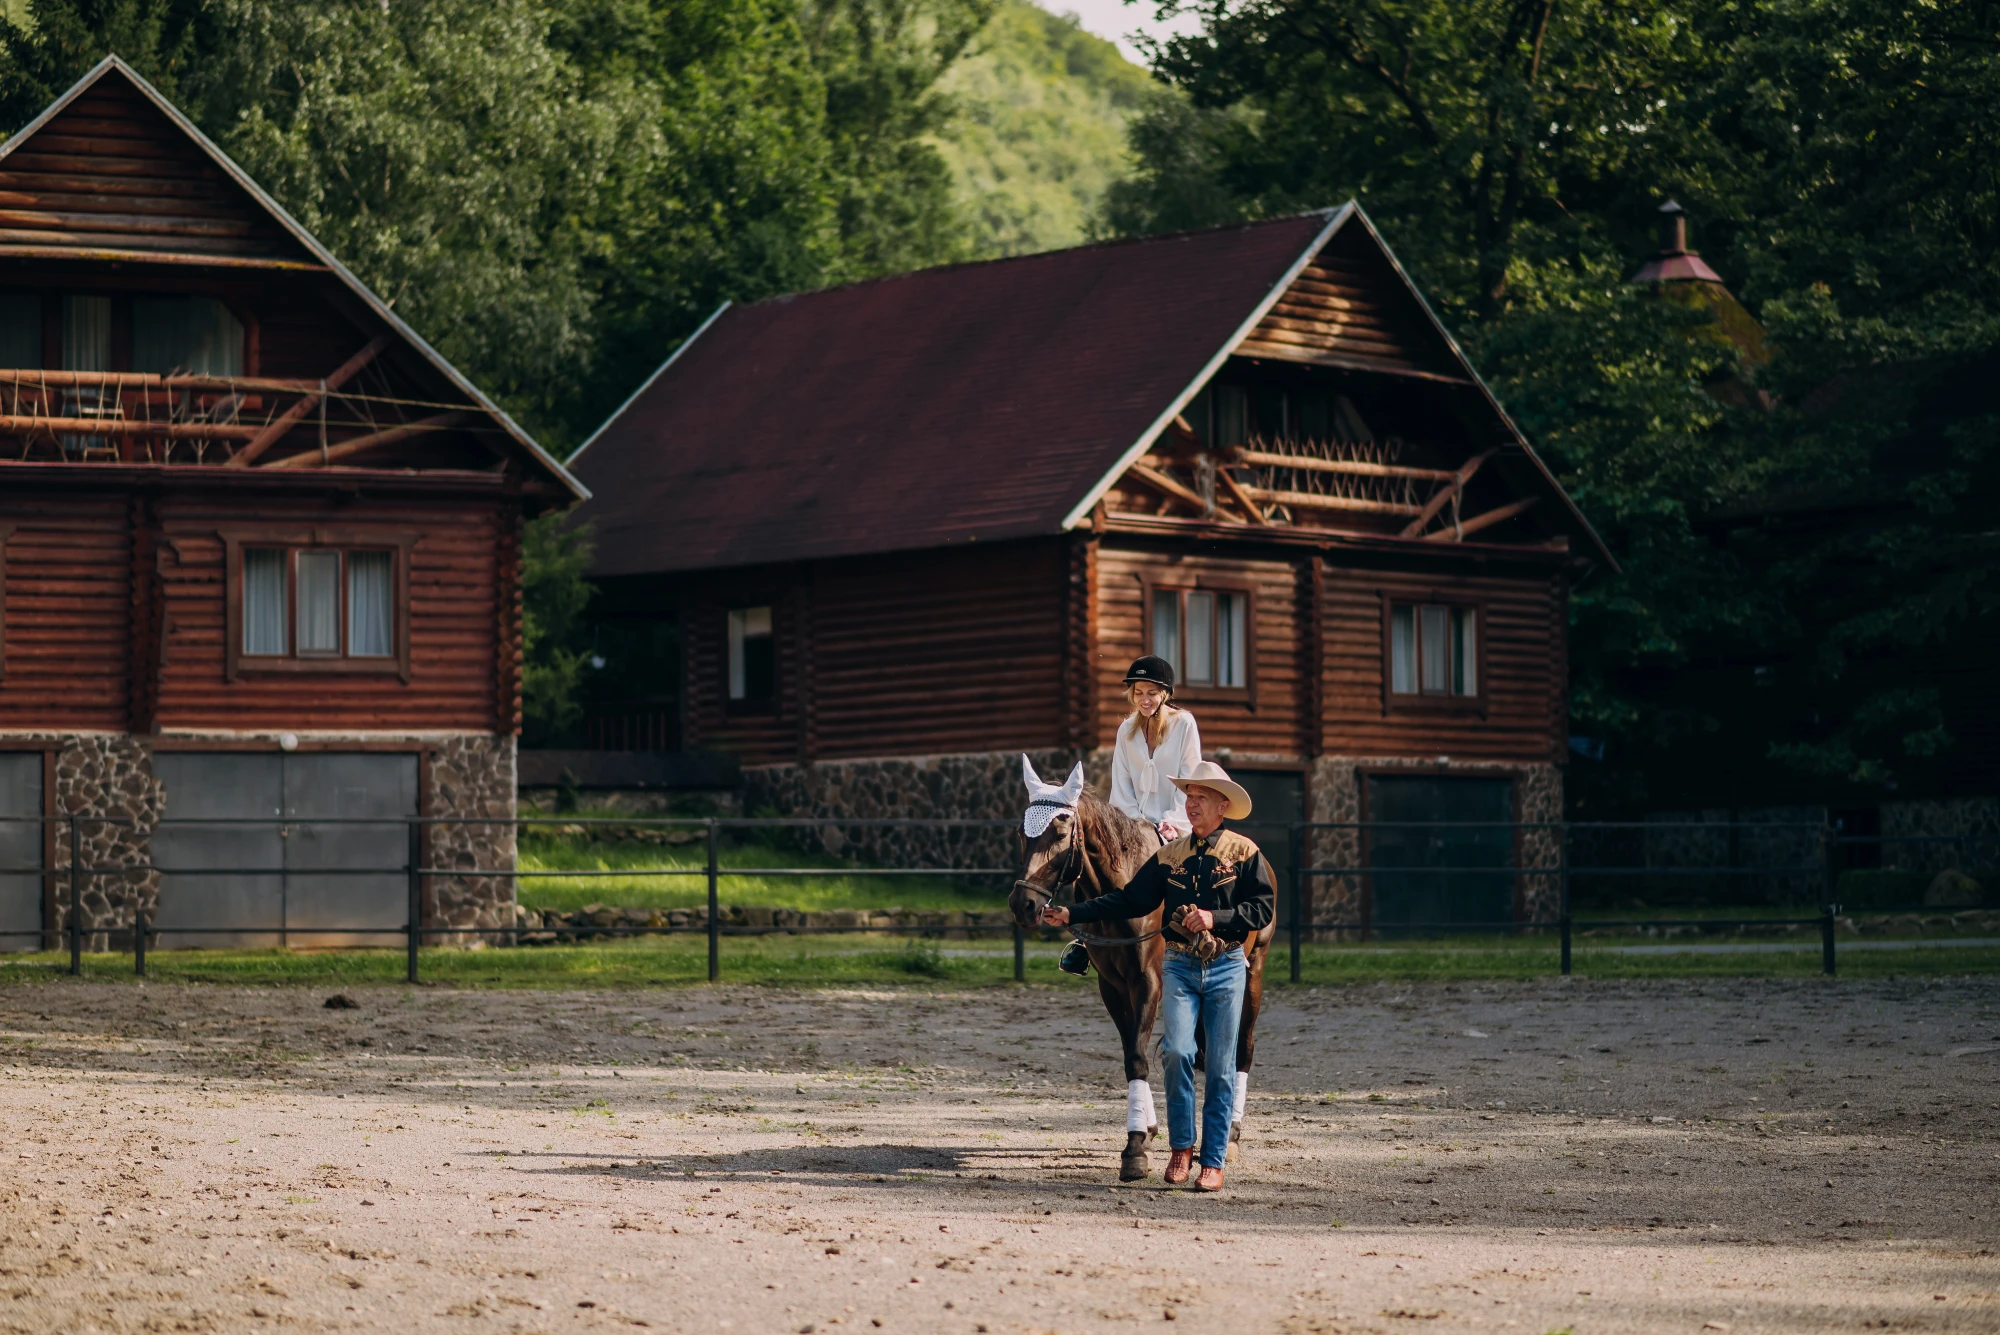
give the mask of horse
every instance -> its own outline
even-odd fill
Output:
[[[1023,825],[1023,865],[1008,902],[1019,926],[1031,930],[1039,926],[1041,910],[1060,894],[1090,899],[1127,884],[1161,847],[1157,831],[1147,822],[1128,817],[1085,788],[1082,764],[1077,764],[1061,787],[1043,782],[1025,754],[1022,767],[1030,801]],[[1072,932],[1085,946],[1098,975],[1100,995],[1121,1040],[1128,1086],[1126,1144],[1121,1156],[1120,1181],[1141,1180],[1150,1174],[1147,1143],[1158,1134],[1148,1054],[1163,992],[1164,943],[1160,909],[1143,918],[1094,923]],[[1237,1078],[1228,1159],[1237,1157],[1249,1069],[1254,1056],[1254,1030],[1262,999],[1263,968],[1276,930],[1273,923],[1245,943],[1248,977],[1237,1042]],[[1197,1031],[1197,1045],[1205,1045],[1205,1035]]]

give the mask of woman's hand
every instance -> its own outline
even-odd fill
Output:
[[[1214,923],[1214,916],[1212,912],[1191,906],[1184,907],[1180,921],[1182,929],[1190,935],[1212,930]]]
[[[1068,908],[1063,906],[1051,904],[1043,907],[1041,911],[1041,921],[1047,925],[1059,927],[1068,925],[1070,920],[1070,913]]]

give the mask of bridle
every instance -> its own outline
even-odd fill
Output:
[[[1071,815],[1071,840],[1061,868],[1052,882],[1046,887],[1022,878],[1015,878],[1014,887],[1025,893],[1036,906],[1037,914],[1065,890],[1073,891],[1087,878],[1096,896],[1106,892],[1087,853],[1084,824],[1075,805],[1055,799],[1032,799],[1028,807],[1048,807]],[[1088,945],[1115,946],[1135,945],[1163,934],[1164,927],[1149,930],[1130,937],[1105,937],[1083,932],[1073,923],[1066,928],[1075,940]],[[1024,832],[1022,839],[1024,868],[1026,862],[1028,839]]]

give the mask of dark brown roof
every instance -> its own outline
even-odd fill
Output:
[[[696,569],[939,546],[1056,533],[1077,505],[1240,335],[1328,228],[1331,215],[1319,213],[1245,226],[932,270],[727,309],[686,346],[569,463],[596,496],[580,513],[596,523],[599,574]]]

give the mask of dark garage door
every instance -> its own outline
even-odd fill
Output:
[[[40,948],[43,923],[43,826],[43,756],[36,753],[0,753],[0,950],[31,950]]]
[[[161,928],[263,928],[257,935],[174,932],[162,938],[161,946],[394,945],[400,938],[392,933],[354,931],[357,927],[396,927],[407,919],[408,827],[404,820],[417,814],[417,757],[382,753],[160,753],[154,768],[165,789],[165,819],[153,839],[153,859],[163,870],[158,918]]]
[[[1231,770],[1231,777],[1244,786],[1252,801],[1252,814],[1247,820],[1228,823],[1259,845],[1269,863],[1277,889],[1276,906],[1277,922],[1289,925],[1291,909],[1291,842],[1292,824],[1303,819],[1303,775],[1295,771]]]
[[[1400,924],[1492,924],[1513,920],[1514,850],[1512,781],[1505,779],[1371,776],[1367,781],[1367,865],[1371,868],[1372,920],[1376,928],[1394,928]]]

